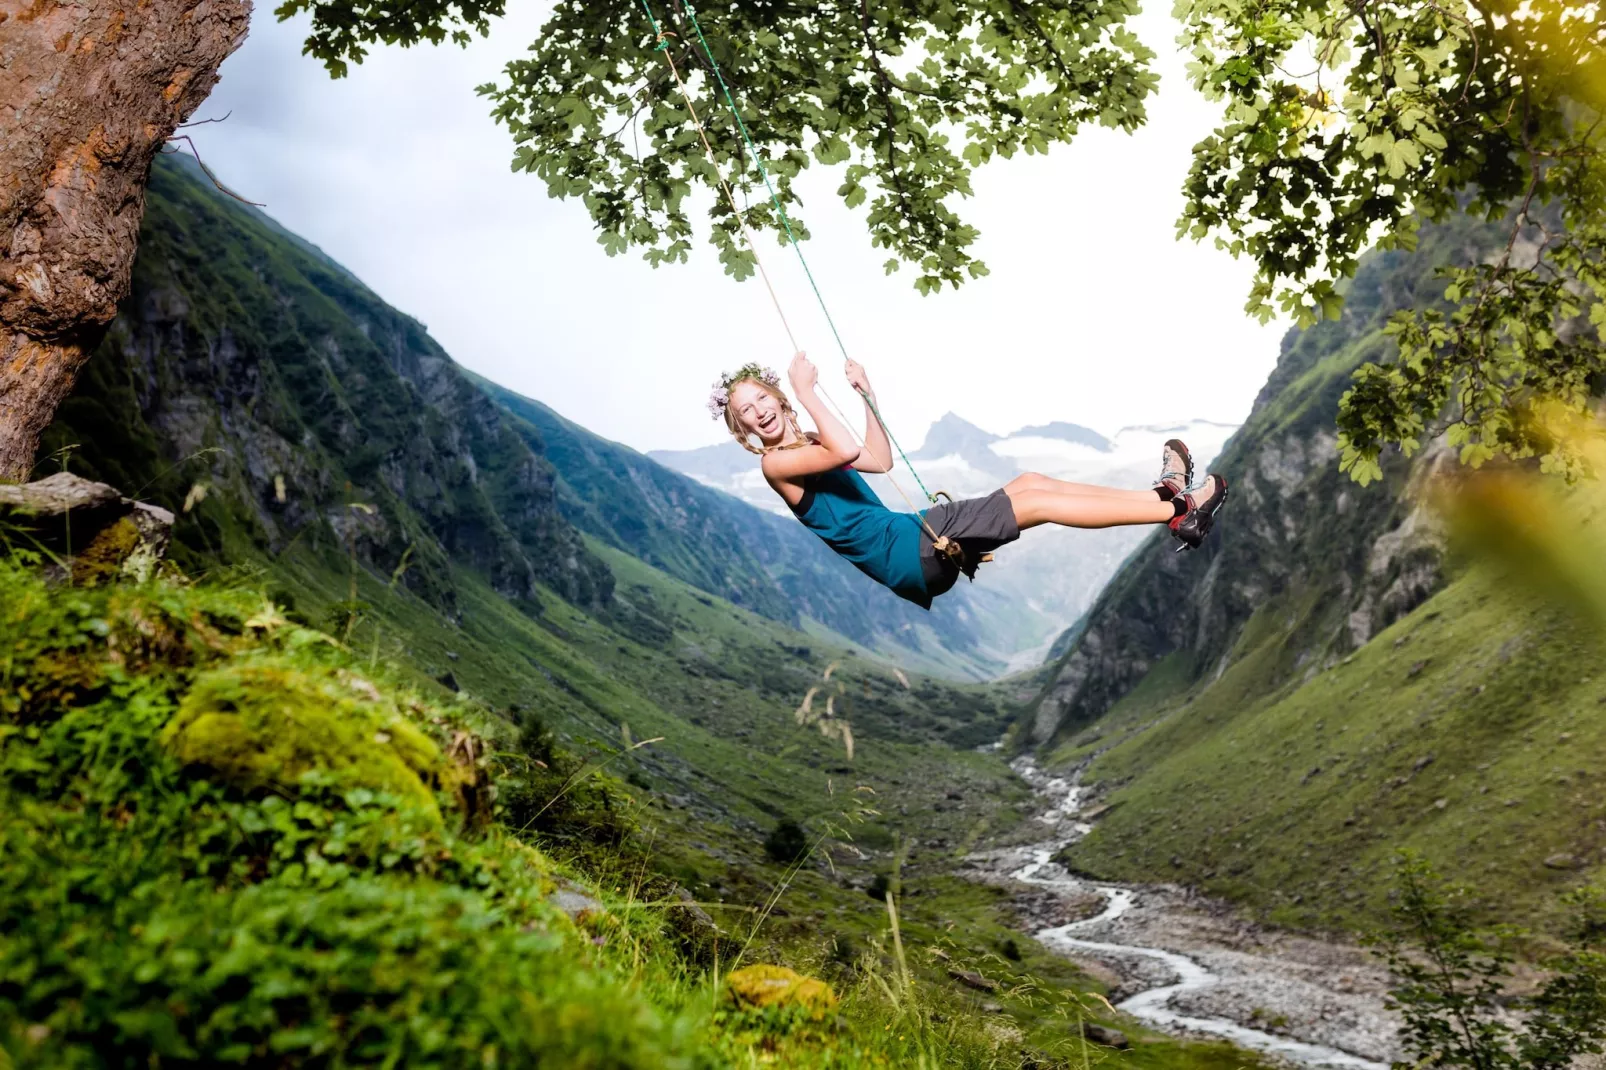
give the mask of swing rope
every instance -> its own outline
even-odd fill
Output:
[[[787,213],[770,178],[762,156],[753,141],[703,32],[694,10],[688,0],[680,0],[680,5],[688,17],[742,138],[757,168],[785,230],[788,241],[796,255],[844,359],[848,357],[846,348],[794,233]]]
[[[778,296],[759,255],[754,237],[728,183],[719,169],[717,158],[669,48],[669,39],[674,36],[671,32],[661,30],[646,1],[641,0],[659,44],[655,50],[663,53],[672,75],[698,133],[713,172],[721,187],[749,246],[753,251],[756,265],[794,352],[800,349]]]
[[[705,154],[747,242],[794,352],[801,351],[765,267],[753,234],[731,188],[721,172],[718,160],[668,46],[673,33],[662,29],[646,0],[639,0],[657,41],[655,50],[662,52],[705,150]],[[760,171],[789,241],[801,264],[845,360],[849,359],[847,351],[808,265],[762,159],[747,130],[688,0],[679,0],[689,18],[741,135]],[[950,559],[960,571],[965,571],[965,553],[957,540],[938,534],[889,470],[885,474],[932,542],[934,550]],[[935,503],[938,496],[929,492],[893,435],[868,392],[857,390],[929,502]],[[854,442],[862,449],[867,445],[854,429],[853,425],[822,385],[815,383],[819,395],[827,402]],[[979,560],[990,561],[993,555],[984,553]]]
[[[721,172],[717,158],[669,47],[673,33],[662,28],[646,0],[639,0],[657,41],[655,50],[662,53],[698,134],[710,164],[750,249],[794,352],[800,350],[775,289],[771,283],[753,234],[729,184]],[[692,10],[686,0],[680,2],[690,19],[733,116],[769,190],[771,201],[783,222],[788,239],[801,262],[844,358],[848,359],[847,352],[795,237],[788,218],[760,157],[735,106],[733,99]],[[887,477],[933,542],[934,548],[959,563],[963,563],[963,553],[957,542],[934,532],[922,512],[888,470]],[[858,391],[930,502],[938,500],[926,488],[887,427],[877,407],[866,391]],[[841,409],[823,388],[816,384],[820,396],[830,405],[853,441],[863,449],[865,444]]]
[[[770,177],[762,155],[753,140],[689,0],[678,0],[692,27],[739,132],[756,166],[783,227],[789,244],[795,253],[843,358],[849,359],[846,347],[794,232],[787,212]],[[927,500],[936,503],[937,496],[928,490],[871,398],[862,391],[858,390]],[[830,397],[822,391],[822,395],[846,424],[842,411]]]

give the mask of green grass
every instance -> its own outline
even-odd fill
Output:
[[[0,1050],[13,1066],[98,1066],[126,1059],[169,1066],[401,1060],[405,1065],[991,1067],[1099,1065],[1115,1057],[1073,1035],[1080,1016],[1119,1025],[1143,1039],[1122,1065],[1197,1070],[1255,1065],[1224,1045],[1180,1043],[1141,1033],[1096,1000],[1097,985],[1005,925],[1004,893],[952,877],[955,854],[984,827],[1009,827],[1025,794],[993,755],[865,733],[846,776],[823,766],[847,757],[761,689],[763,678],[670,677],[675,638],[642,646],[552,599],[539,626],[462,577],[466,613],[459,631],[411,595],[359,574],[365,618],[336,638],[296,623],[350,582],[309,560],[283,560],[246,582],[62,592],[1,564],[0,794],[8,816],[0,878]],[[499,819],[522,779],[516,728],[498,702],[517,695],[598,758],[624,749],[611,725],[668,737],[628,753],[645,787],[581,780],[587,807],[617,812],[604,829],[635,829],[625,842],[518,833]],[[641,576],[662,620],[734,664],[765,659],[776,640],[799,638],[663,577]],[[750,961],[780,961],[831,980],[844,999],[830,1022],[734,1010],[719,993],[722,971]],[[259,759],[341,747],[299,777],[207,758],[164,727],[256,708],[300,743],[265,749]],[[395,769],[347,752],[400,746],[399,724],[364,741],[314,728],[360,711],[378,725],[404,720],[431,741],[406,751],[427,798],[397,788]],[[710,960],[689,956],[676,935],[664,873],[694,889],[727,932]],[[760,843],[772,810],[803,816],[817,840],[816,854],[794,871],[765,860]],[[602,915],[571,923],[548,898],[568,878],[605,904]],[[872,872],[902,877],[900,959],[885,905],[862,890]],[[949,966],[979,969],[1002,987],[986,1000],[948,980]],[[698,726],[669,711],[692,686],[711,722]],[[453,695],[429,678],[439,659],[478,690]],[[261,580],[298,594],[287,616],[256,592]],[[737,732],[767,707],[779,716],[756,739]],[[844,657],[836,675],[882,671]],[[1013,935],[1019,960],[999,954]]]
[[[1070,856],[1077,867],[1113,878],[1179,881],[1249,905],[1273,922],[1302,928],[1369,929],[1384,918],[1395,852],[1411,848],[1476,890],[1488,918],[1549,928],[1557,922],[1555,897],[1565,888],[1600,875],[1606,839],[1606,716],[1606,684],[1600,643],[1559,611],[1512,598],[1497,578],[1475,569],[1337,665],[1292,674],[1288,663],[1300,646],[1282,625],[1299,620],[1299,608],[1273,604],[1246,627],[1222,676],[1193,689],[1139,688],[1099,723],[1100,738],[1064,748],[1054,758],[1062,763],[1097,753],[1086,779],[1107,789],[1117,806]],[[1546,867],[1545,860],[1565,853],[1579,860],[1579,870]]]

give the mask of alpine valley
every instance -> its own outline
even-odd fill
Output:
[[[1382,969],[1351,941],[1387,922],[1401,845],[1474,886],[1481,917],[1558,933],[1560,894],[1600,877],[1606,833],[1600,641],[1555,607],[1507,598],[1499,575],[1450,553],[1430,497],[1455,457],[1435,443],[1364,489],[1337,471],[1334,410],[1355,366],[1385,354],[1388,314],[1436,298],[1435,267],[1484,257],[1495,231],[1468,219],[1424,229],[1417,250],[1369,254],[1337,320],[1292,333],[1242,428],[1192,421],[1102,433],[1064,423],[994,435],[949,414],[912,456],[929,483],[961,496],[986,492],[1029,468],[1067,479],[1146,487],[1170,436],[1231,481],[1231,501],[1202,551],[1173,555],[1164,532],[1033,532],[927,615],[877,588],[780,511],[738,446],[643,456],[460,367],[424,330],[311,244],[222,193],[180,158],[160,157],[152,177],[131,293],[40,449],[36,477],[67,469],[173,511],[173,548],[156,580],[99,587],[51,586],[25,546],[0,571],[0,1066],[269,1065],[957,1068],[1380,1066],[1398,1053]]]

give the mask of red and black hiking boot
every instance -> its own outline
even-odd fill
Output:
[[[1198,492],[1185,494],[1186,511],[1172,520],[1169,525],[1171,531],[1181,544],[1176,549],[1177,553],[1198,548],[1210,533],[1215,516],[1226,503],[1228,492],[1227,481],[1221,475],[1211,474]]]
[[[1193,479],[1194,468],[1190,452],[1180,439],[1172,439],[1165,442],[1162,459],[1162,473],[1153,486],[1162,501],[1170,501],[1185,494]]]

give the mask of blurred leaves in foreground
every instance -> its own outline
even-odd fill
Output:
[[[1567,608],[1596,630],[1606,632],[1606,481],[1606,421],[1568,411],[1560,405],[1541,408],[1535,418],[1545,436],[1564,446],[1573,463],[1565,472],[1535,468],[1487,470],[1458,479],[1441,503],[1455,544],[1472,558],[1502,567],[1519,586],[1512,593],[1524,591]]]

